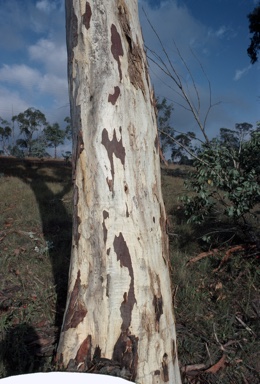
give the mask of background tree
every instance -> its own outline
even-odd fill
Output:
[[[67,124],[65,128],[65,131],[66,137],[69,141],[70,140],[72,139],[72,133],[71,118],[67,116],[66,118],[65,116],[64,122],[68,123]]]
[[[11,128],[9,123],[5,120],[0,117],[0,141],[2,145],[2,149],[0,152],[2,151],[3,154],[8,154],[8,151],[7,146],[12,133],[12,128]]]
[[[174,163],[178,162],[180,164],[190,164],[189,157],[186,155],[192,153],[193,149],[192,146],[192,142],[196,137],[194,133],[192,132],[189,132],[185,133],[181,133],[177,134],[174,138],[176,140],[172,141],[171,154],[171,158],[173,162]],[[188,148],[189,152],[188,154],[187,150]]]
[[[158,131],[160,139],[160,143],[163,159],[171,155],[171,159],[173,162],[190,163],[190,159],[192,152],[193,154],[192,142],[196,137],[195,133],[191,132],[180,132],[174,129],[171,123],[171,117],[173,109],[173,106],[167,102],[166,98],[163,98],[161,102],[158,98],[156,102],[157,112],[157,119]]]
[[[162,153],[165,157],[166,156],[168,148],[172,145],[172,139],[171,141],[169,137],[170,136],[174,137],[174,130],[170,122],[171,116],[173,109],[173,108],[172,104],[167,103],[167,102],[166,98],[163,98],[161,102],[159,98],[156,100],[157,114],[157,121],[160,140],[160,144]],[[163,133],[167,133],[169,136],[167,136]]]
[[[47,124],[46,118],[44,114],[40,110],[32,108],[30,108],[25,111],[15,116],[11,120],[17,123],[20,131],[20,135],[24,137],[17,140],[16,143],[19,148],[25,148],[27,157],[32,155],[32,149],[34,142],[33,136],[35,132],[39,131],[39,129],[43,129]]]
[[[48,144],[44,134],[43,134],[38,137],[38,138],[33,140],[32,143],[31,148],[31,152],[30,156],[35,157],[41,158],[50,157],[50,155],[46,150],[46,149],[48,146]]]
[[[137,1],[111,0],[91,0],[83,4],[78,0],[66,0],[66,9],[69,82],[73,139],[74,201],[72,251],[67,302],[56,359],[62,367],[83,371],[89,369],[103,358],[111,365],[115,364],[122,375],[141,384],[163,383],[180,384],[180,377],[176,353],[176,340],[172,301],[165,213],[161,190],[159,155],[159,141],[154,108],[155,102],[150,82],[139,21]]]
[[[60,145],[64,144],[66,133],[65,131],[61,129],[58,123],[55,123],[51,125],[49,124],[45,129],[44,127],[43,133],[47,142],[47,146],[49,147],[53,147],[54,149],[54,158],[58,157],[57,156],[57,147]]]
[[[251,42],[247,50],[247,52],[251,60],[251,63],[254,64],[258,59],[258,52],[260,48],[260,4],[258,4],[254,9],[248,16],[249,22],[249,30],[251,34],[253,34],[251,38]]]

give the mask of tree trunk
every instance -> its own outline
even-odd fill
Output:
[[[57,355],[58,362],[67,369],[86,371],[105,358],[119,367],[126,377],[139,383],[180,383],[180,379],[176,351],[176,341],[169,266],[165,211],[161,191],[160,168],[154,97],[150,82],[139,22],[137,0],[92,0],[88,1],[66,0],[66,9],[69,83],[73,134],[74,196],[73,240],[67,302]]]

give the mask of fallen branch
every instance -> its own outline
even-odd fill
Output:
[[[214,271],[215,272],[219,271],[223,265],[224,264],[229,260],[233,253],[241,251],[247,251],[245,250],[256,248],[256,245],[245,245],[241,244],[243,245],[238,245],[233,247],[226,251],[225,255],[222,259],[219,265]]]
[[[214,249],[213,249],[209,251],[200,253],[200,254],[193,258],[189,260],[186,264],[187,265],[189,265],[198,261],[209,256],[211,256],[219,253],[220,251],[220,250],[216,248]]]
[[[209,251],[200,253],[200,254],[193,258],[189,260],[185,265],[189,265],[201,260],[202,259],[207,257],[210,256],[218,254],[222,252],[225,252],[225,254],[221,261],[219,265],[214,271],[215,272],[219,271],[223,265],[224,264],[229,260],[233,253],[238,252],[245,251],[249,249],[254,249],[256,248],[256,244],[250,244],[252,245],[244,244],[240,245],[237,245],[232,247],[227,250],[215,248]]]

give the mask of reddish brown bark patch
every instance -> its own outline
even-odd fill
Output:
[[[90,29],[90,22],[92,14],[92,12],[89,2],[86,2],[85,14],[84,12],[83,17],[83,23],[88,31],[89,27]]]
[[[74,221],[73,230],[73,236],[76,247],[78,244],[80,237],[79,229],[78,229],[81,222],[81,220],[79,216],[78,215],[78,208],[77,208],[79,197],[79,193],[77,185],[75,185],[74,188],[74,194],[73,198],[74,208],[73,216],[74,214],[73,223]]]
[[[76,139],[76,148],[73,154],[72,163],[73,161],[73,180],[75,180],[76,169],[78,160],[80,156],[80,155],[84,149],[84,144],[82,130],[80,130],[77,132]]]
[[[121,65],[119,57],[124,55],[121,39],[120,35],[117,30],[116,26],[113,24],[112,23],[111,30],[111,51],[114,58],[117,61],[118,65],[118,69],[119,73],[120,81],[122,80],[122,74]]]
[[[169,269],[171,269],[171,264],[169,260],[169,250],[168,245],[167,226],[167,222],[165,216],[165,212],[163,207],[160,203],[160,217],[159,221],[161,230],[162,246],[162,256],[166,265],[168,265]]]
[[[124,0],[121,0],[118,5],[120,25],[128,45],[128,53],[127,51],[128,59],[128,72],[130,81],[136,89],[141,89],[145,97],[145,90],[143,78],[143,74],[144,72],[149,86],[148,75],[148,71],[147,64],[144,60],[142,53],[142,49],[140,46],[138,40],[135,44],[132,34],[131,25],[128,8],[127,7]]]
[[[127,332],[122,332],[114,347],[113,356],[113,360],[120,363],[121,369],[125,368],[131,375],[130,380],[134,382],[137,374],[138,358],[138,337],[131,335],[129,330],[125,331]]]
[[[155,294],[154,296],[153,303],[155,310],[156,328],[159,332],[159,324],[160,318],[163,313],[163,301],[162,297],[157,297]]]
[[[80,238],[80,234],[78,230],[81,220],[79,216],[78,215],[78,207],[79,194],[78,187],[76,184],[74,187],[74,200],[73,221],[73,235],[75,244],[77,247]],[[79,130],[76,137],[76,148],[73,155],[73,179],[75,182],[76,176],[76,169],[81,152],[84,150],[84,144],[82,130]]]
[[[164,382],[168,382],[169,380],[168,363],[168,356],[166,352],[163,356],[162,366],[163,374],[163,378]]]
[[[103,213],[103,223],[102,221],[103,233],[104,243],[106,243],[107,239],[107,232],[108,232],[105,224],[105,220],[109,217],[109,213],[108,212],[104,210]]]
[[[123,166],[125,163],[125,147],[124,147],[122,142],[122,138],[118,141],[117,139],[115,129],[114,131],[112,140],[109,140],[108,131],[105,129],[103,129],[102,136],[102,143],[105,147],[107,151],[109,160],[110,161],[112,178],[112,179],[114,183],[114,172],[115,174],[114,168],[114,164],[113,155],[115,155],[121,162]],[[113,188],[109,189],[113,191]]]
[[[80,322],[82,322],[85,317],[87,313],[87,309],[86,308],[82,302],[79,294],[80,294],[81,283],[80,274],[80,269],[77,274],[77,278],[74,285],[70,298],[64,321],[64,323],[62,331],[66,331],[71,328],[76,328]]]
[[[87,337],[82,343],[79,348],[75,359],[77,366],[81,363],[83,363],[82,371],[83,368],[84,372],[87,368],[88,370],[88,363],[92,362],[91,361],[91,349],[92,343],[91,345],[92,340],[91,335],[88,335]]]
[[[115,88],[114,86],[114,92],[113,94],[109,94],[108,101],[109,102],[113,104],[111,105],[115,105],[115,104],[120,94],[120,89],[117,85]]]
[[[123,298],[120,309],[121,315],[123,321],[120,329],[124,332],[128,329],[131,323],[132,310],[136,301],[134,289],[134,275],[131,257],[129,251],[128,247],[121,232],[120,231],[119,237],[115,236],[114,242],[113,244],[115,253],[117,254],[117,258],[120,262],[120,266],[128,268],[131,280],[128,293],[124,293]]]

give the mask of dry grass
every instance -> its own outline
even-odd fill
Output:
[[[71,198],[72,190],[70,165],[58,162],[39,163],[0,159],[0,378],[13,374],[37,371],[44,371],[52,369],[52,357],[56,346],[65,303],[71,236]],[[188,260],[201,252],[200,234],[197,228],[187,225],[180,202],[178,198],[184,191],[183,182],[188,176],[189,168],[172,166],[163,170],[162,184],[166,208],[169,216],[170,226],[169,230],[171,255],[173,268],[172,277],[176,292],[174,299],[176,317],[179,357],[183,373],[183,383],[228,383],[255,384],[259,382],[259,327],[260,307],[259,284],[259,257],[255,254],[235,254],[218,272],[214,272],[220,261],[223,254],[208,257],[191,265],[187,265]],[[204,372],[208,368],[213,366],[222,358],[222,369],[213,374]],[[184,370],[192,364],[203,364],[205,369],[185,373]]]
[[[193,226],[187,224],[179,198],[183,193],[187,193],[183,186],[184,180],[188,177],[189,169],[181,167],[176,170],[176,166],[162,172],[162,186],[166,208],[171,220],[170,239],[170,244],[172,264],[172,277],[176,292],[174,301],[177,324],[177,338],[180,363],[182,368],[183,383],[233,384],[257,384],[260,380],[260,334],[260,271],[259,264],[260,256],[255,248],[246,252],[234,253],[219,271],[215,271],[225,254],[224,249],[213,256],[209,256],[193,264],[187,262],[202,251],[201,237],[208,227],[201,228]],[[224,362],[222,367],[214,374],[204,372],[222,359]],[[204,368],[185,372],[191,365],[204,366]]]
[[[35,163],[13,160],[1,160],[0,167],[0,231],[0,357],[0,378],[12,374],[42,370],[49,368],[55,346],[65,304],[71,239],[71,168],[67,165],[56,163]]]

